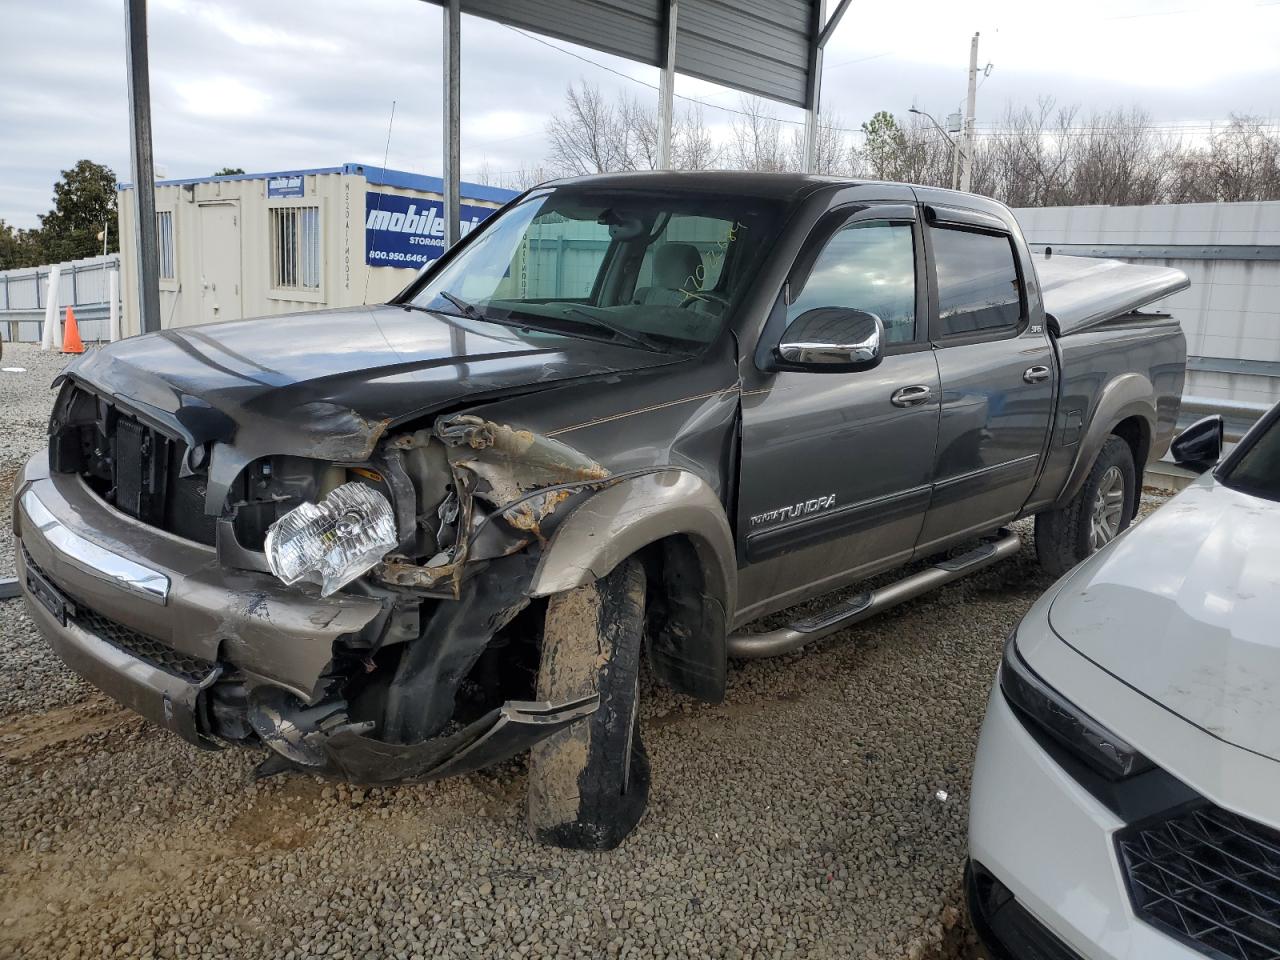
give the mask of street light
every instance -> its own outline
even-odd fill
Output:
[[[953,152],[953,163],[952,182],[951,187],[953,190],[957,189],[957,166],[954,160],[957,157],[959,149],[957,142],[938,122],[932,115],[915,107],[911,107],[908,112],[914,114],[922,116],[928,119],[950,144]]]

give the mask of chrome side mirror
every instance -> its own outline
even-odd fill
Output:
[[[884,325],[879,317],[869,312],[841,307],[821,307],[805,311],[789,325],[774,352],[779,368],[817,372],[850,372],[874,368],[883,360]]]
[[[1203,473],[1217,463],[1221,456],[1224,443],[1224,422],[1221,415],[1212,415],[1195,422],[1180,433],[1171,443],[1170,451],[1174,461],[1179,465]]]

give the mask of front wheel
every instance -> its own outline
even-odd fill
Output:
[[[573,849],[613,849],[637,825],[647,805],[649,769],[638,725],[638,675],[644,623],[645,577],[641,563],[631,558],[599,580],[551,598],[548,603],[537,686],[538,700],[562,701],[599,693],[600,705],[596,712],[533,746],[530,756],[528,794],[528,823],[530,834],[540,842]]]
[[[1132,521],[1136,499],[1136,470],[1130,446],[1118,436],[1110,436],[1101,449],[1081,489],[1065,507],[1037,514],[1035,528],[1037,556],[1042,567],[1050,574],[1059,576],[1118,536]]]

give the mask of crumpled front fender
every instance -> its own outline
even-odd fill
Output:
[[[649,643],[650,658],[657,674],[678,691],[712,703],[723,699],[727,674],[727,625],[736,610],[737,572],[732,533],[719,498],[706,481],[688,470],[672,467],[625,479],[591,495],[561,520],[543,553],[527,591],[529,596],[540,597],[567,591],[604,577],[626,558],[658,543],[663,582],[650,584],[650,597],[660,608]]]
[[[681,534],[690,537],[706,565],[709,590],[730,616],[736,608],[736,564],[732,533],[719,498],[706,482],[688,470],[674,467],[625,480],[592,495],[561,521],[543,554],[528,591],[535,598],[576,588],[609,574],[618,563],[645,547],[667,537]]]

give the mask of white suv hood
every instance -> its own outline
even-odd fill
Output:
[[[1049,613],[1051,627],[1065,642],[1117,678],[1220,740],[1280,760],[1280,504],[1239,493],[1205,476],[1122,537],[1077,568],[1053,600]]]

